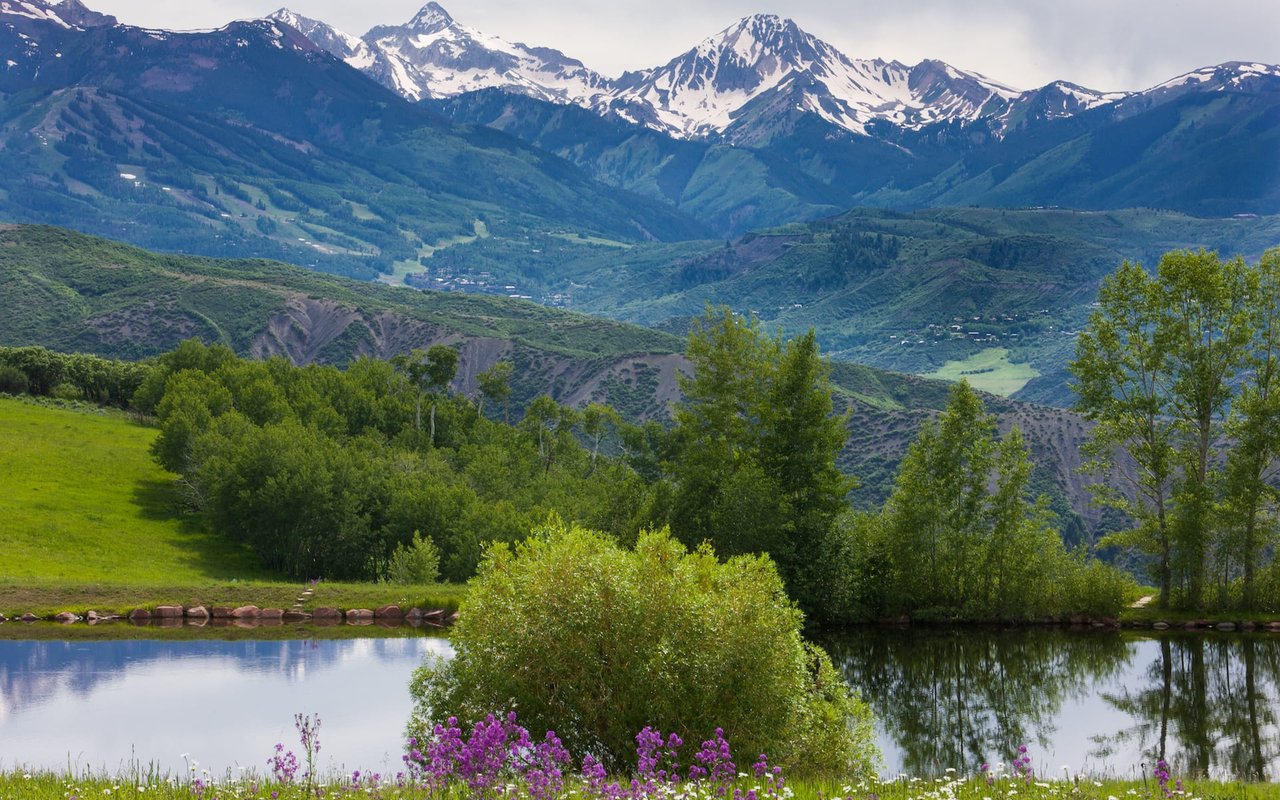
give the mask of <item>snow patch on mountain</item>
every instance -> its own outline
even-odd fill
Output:
[[[9,15],[42,22],[48,22],[69,30],[83,30],[89,27],[113,25],[117,22],[114,17],[89,10],[77,0],[62,0],[58,2],[50,2],[46,0],[0,0],[0,15]]]
[[[0,13],[23,17],[35,20],[51,22],[68,29],[74,27],[65,21],[52,10],[48,5],[37,0],[32,1],[24,0],[0,0]]]
[[[1280,66],[1239,63],[1196,70],[1142,93],[1100,92],[1063,81],[1025,91],[933,59],[910,65],[879,59],[853,59],[799,28],[792,20],[768,13],[745,17],[663,65],[609,79],[557,50],[510,42],[460,24],[437,2],[428,2],[404,25],[375,27],[359,38],[282,9],[270,17],[297,29],[312,42],[410,99],[441,98],[492,88],[562,104],[573,104],[680,138],[753,137],[789,116],[813,114],[845,130],[865,135],[873,124],[887,123],[911,130],[941,123],[985,121],[996,135],[1031,121],[1067,117],[1143,95],[1155,101],[1192,86],[1236,88],[1255,78],[1280,75]]]
[[[559,103],[588,102],[608,90],[608,80],[558,51],[509,42],[457,23],[440,5],[431,1],[404,25],[375,27],[359,38],[282,8],[270,18],[291,25],[321,47],[412,100],[445,97],[486,88],[497,88]]]

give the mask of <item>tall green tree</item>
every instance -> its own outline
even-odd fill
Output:
[[[622,425],[621,417],[612,407],[591,401],[582,411],[580,417],[582,431],[591,446],[591,471],[594,471],[599,455],[601,444],[610,430],[617,431]]]
[[[513,365],[506,361],[499,361],[489,369],[480,373],[476,376],[480,399],[477,411],[483,417],[483,403],[486,399],[503,403],[503,421],[509,423],[509,400],[511,391],[510,380],[513,370]]]
[[[1215,252],[1172,251],[1161,258],[1157,273],[1160,309],[1158,330],[1167,355],[1178,459],[1183,472],[1178,485],[1178,562],[1190,608],[1201,608],[1212,536],[1212,514],[1219,459],[1215,441],[1222,431],[1234,392],[1233,380],[1246,362],[1252,337],[1257,279],[1239,257],[1223,262]]]
[[[1173,589],[1180,589],[1187,606],[1202,606],[1209,554],[1215,550],[1214,509],[1224,461],[1218,446],[1241,372],[1249,362],[1260,298],[1258,273],[1238,258],[1224,262],[1215,253],[1176,251],[1164,255],[1154,276],[1128,261],[1102,283],[1097,308],[1077,343],[1077,358],[1071,364],[1079,400],[1077,408],[1096,424],[1087,450],[1092,458],[1090,465],[1106,475],[1128,474],[1129,492],[1110,487],[1099,490],[1102,500],[1128,513],[1135,523],[1134,530],[1108,541],[1137,546],[1154,557],[1162,607],[1169,606]],[[1123,452],[1133,461],[1131,470],[1118,470]]]
[[[896,613],[922,612],[947,616],[1025,618],[1057,609],[1043,579],[1066,560],[1060,537],[1049,524],[1044,502],[1029,499],[1029,486],[1032,467],[1023,437],[1016,427],[1003,438],[998,437],[994,418],[986,412],[978,395],[963,381],[953,387],[947,409],[935,420],[926,422],[905,455],[880,523],[879,542],[870,545],[881,551],[889,568],[883,580],[881,608]]]
[[[985,537],[987,485],[994,464],[995,438],[995,419],[985,412],[980,399],[964,380],[953,387],[947,409],[936,421],[925,423],[903,459],[886,511],[889,547],[906,607],[913,608],[947,604],[946,598],[969,598],[978,548]]]
[[[1125,261],[1116,272],[1102,280],[1097,307],[1077,340],[1076,358],[1067,366],[1076,379],[1077,407],[1094,425],[1084,451],[1089,458],[1086,467],[1105,478],[1091,485],[1099,502],[1123,511],[1136,525],[1124,537],[1111,537],[1115,543],[1132,546],[1153,557],[1154,573],[1159,589],[1159,607],[1169,607],[1173,576],[1173,527],[1171,519],[1174,472],[1172,405],[1167,369],[1166,340],[1158,334],[1161,300],[1155,281],[1139,264]],[[1105,479],[1121,475],[1128,485],[1123,490]],[[1127,469],[1119,469],[1122,453],[1132,459]]]
[[[1225,468],[1225,491],[1221,509],[1228,535],[1218,559],[1221,563],[1234,555],[1242,577],[1242,606],[1247,609],[1257,608],[1256,579],[1263,553],[1274,541],[1276,529],[1277,476],[1280,472],[1277,460],[1280,456],[1280,247],[1266,252],[1257,267],[1257,284],[1252,307],[1254,336],[1243,378],[1226,427],[1227,436],[1234,444],[1227,457]]]
[[[435,446],[436,396],[445,392],[456,374],[459,355],[457,349],[437,343],[426,350],[415,348],[408,354],[401,354],[392,358],[391,363],[407,377],[416,394],[415,413],[415,430],[421,430],[422,405],[424,394],[428,393],[432,395],[429,413],[429,441]]]
[[[579,413],[573,409],[558,403],[548,395],[543,394],[534,398],[526,408],[524,417],[519,426],[532,443],[536,445],[538,456],[542,463],[542,472],[547,473],[560,458],[578,448],[578,444],[573,435],[573,428],[579,419]]]
[[[814,570],[823,538],[831,534],[852,484],[836,467],[836,458],[846,439],[845,418],[835,415],[828,367],[822,359],[812,332],[790,341],[764,334],[756,318],[741,318],[726,308],[709,310],[693,324],[686,349],[694,374],[680,382],[684,400],[675,408],[674,446],[668,466],[674,487],[669,522],[680,537],[691,545],[709,539],[722,555],[767,552],[775,559],[791,593],[808,612],[817,610],[823,590]]]
[[[436,443],[436,401],[435,396],[446,393],[457,371],[459,354],[456,348],[440,344],[429,347],[426,354],[426,383],[433,396],[430,412],[430,440],[434,447]]]
[[[226,387],[208,374],[196,369],[184,369],[170,375],[155,410],[162,427],[161,431],[151,446],[152,453],[163,467],[173,472],[183,474],[191,472],[194,468],[192,447],[196,437],[209,428],[214,419],[233,409],[233,397]]]

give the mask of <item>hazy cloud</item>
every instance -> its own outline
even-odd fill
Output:
[[[838,4],[825,0],[655,0],[591,3],[585,12],[581,0],[543,0],[537,4],[510,0],[442,0],[442,5],[460,22],[510,40],[555,47],[608,75],[659,65],[743,16],[759,12],[783,14],[854,58],[880,57],[910,63],[934,57],[1023,89],[1062,79],[1103,90],[1142,89],[1201,66],[1233,60],[1280,63],[1280,4],[1270,0],[921,0],[846,0]],[[87,4],[131,24],[176,28],[218,27],[231,19],[261,17],[287,1],[297,13],[323,20],[357,36],[376,24],[398,24],[412,17],[422,3],[415,0],[185,0],[88,0]]]

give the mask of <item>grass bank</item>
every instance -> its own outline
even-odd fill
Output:
[[[258,581],[133,583],[63,582],[40,580],[36,581],[0,581],[0,613],[11,619],[28,612],[44,618],[67,610],[82,616],[91,609],[103,614],[123,614],[138,608],[152,609],[159,605],[206,606],[204,607],[255,605],[264,608],[297,609],[308,612],[320,607],[353,608],[373,608],[392,603],[406,609],[411,608],[456,610],[465,594],[465,586],[453,584],[403,585],[398,584],[321,582],[304,586],[297,583]],[[302,595],[304,589],[312,590],[309,596]]]
[[[1164,622],[1173,627],[1183,627],[1192,623],[1199,627],[1210,627],[1222,623],[1234,623],[1237,627],[1251,625],[1262,629],[1274,622],[1280,622],[1280,613],[1274,612],[1240,611],[1194,611],[1163,609],[1148,606],[1141,608],[1127,608],[1122,610],[1119,619],[1123,627],[1149,627],[1158,622]]]
[[[322,625],[309,622],[264,624],[248,627],[234,625],[216,626],[179,625],[175,626],[137,625],[124,621],[100,623],[94,625],[80,624],[67,625],[51,622],[22,623],[10,621],[0,625],[0,641],[94,642],[101,641],[279,641],[405,638],[447,635],[447,629],[424,623],[417,627],[401,621],[391,621],[354,625],[343,623]]]
[[[0,537],[6,554],[0,566],[0,581],[87,583],[107,579],[114,583],[159,584],[201,584],[219,580],[271,579],[248,549],[210,533],[196,515],[183,513],[172,475],[155,464],[148,449],[159,431],[133,423],[125,414],[89,406],[59,407],[0,395],[0,487]]]

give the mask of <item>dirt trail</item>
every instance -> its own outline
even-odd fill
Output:
[[[1147,595],[1140,598],[1129,606],[1136,609],[1146,607],[1150,602],[1156,598],[1156,595]]]

